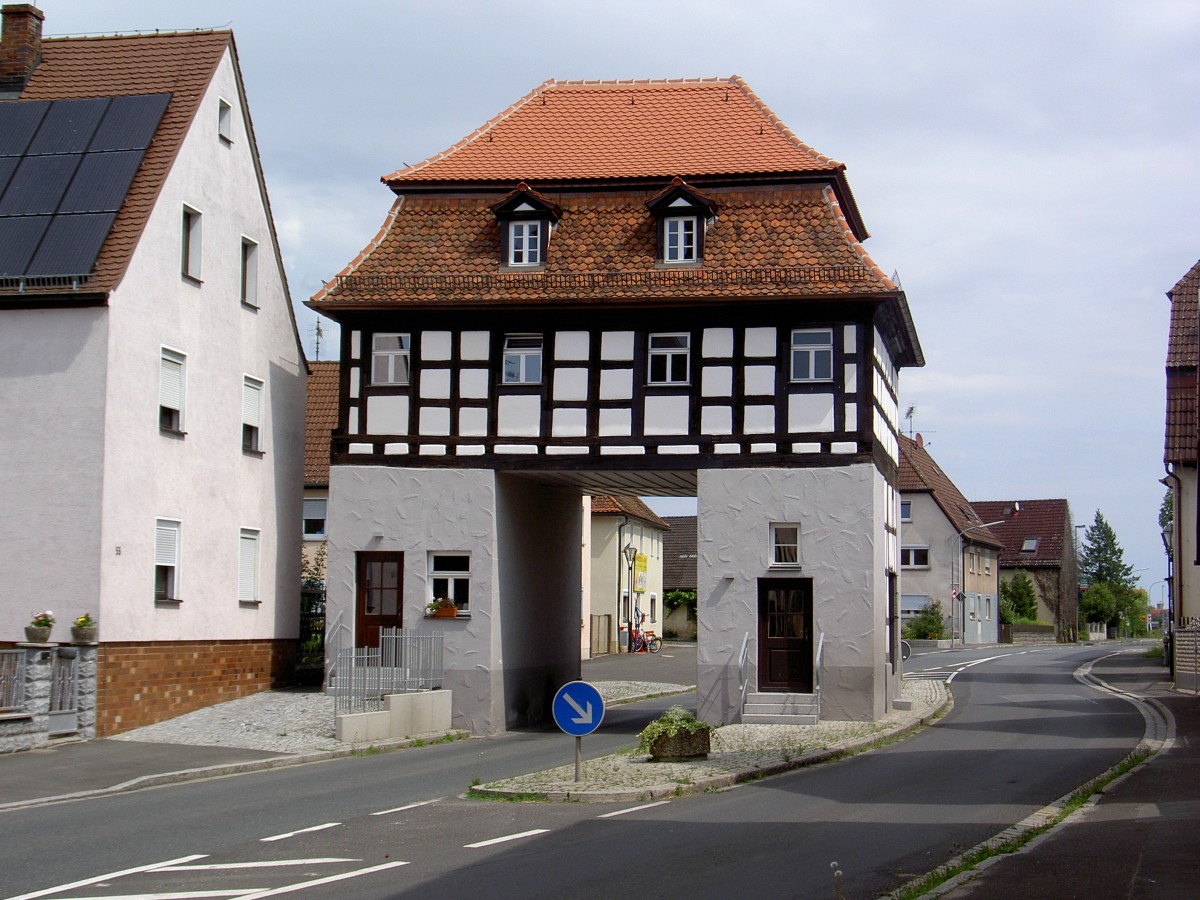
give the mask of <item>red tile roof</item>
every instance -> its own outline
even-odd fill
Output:
[[[997,548],[1002,546],[1000,539],[983,525],[987,520],[969,503],[920,442],[900,434],[899,439],[900,458],[898,480],[898,487],[902,493],[925,492],[930,494],[957,533],[961,533],[966,541]]]
[[[318,361],[309,363],[309,374],[307,384],[307,399],[305,425],[305,485],[327,485],[329,480],[331,433],[337,425],[340,377],[338,361]]]
[[[1064,564],[1064,548],[1073,554],[1073,548],[1065,544],[1071,523],[1068,504],[1065,499],[1010,501],[976,501],[972,504],[977,513],[987,522],[1000,520],[1000,524],[991,526],[989,530],[1001,539],[1003,547],[1000,557],[1000,566],[1007,568],[1061,568]],[[1021,552],[1025,541],[1032,538],[1037,540],[1037,549],[1031,553]]]
[[[621,495],[597,495],[592,497],[592,515],[626,515],[640,520],[665,530],[669,529],[667,522],[657,515],[637,496]]]
[[[678,590],[696,591],[697,587],[697,557],[698,549],[697,516],[669,516],[664,518],[670,527],[663,537],[663,591]]]
[[[225,51],[232,48],[232,34],[228,30],[189,33],[77,38],[47,38],[41,42],[42,60],[20,96],[19,100],[48,100],[171,92],[171,100],[99,257],[87,289],[106,293],[118,284],[203,95]]]
[[[1200,264],[1199,260],[1167,294],[1171,302],[1171,311],[1166,364],[1166,416],[1164,460],[1175,463],[1195,463],[1197,459],[1198,426],[1197,367],[1200,357]]]
[[[547,81],[443,153],[383,177],[399,192],[406,182],[451,181],[547,181],[604,178],[661,178],[742,173],[839,172],[845,167],[802,143],[738,76],[725,78],[630,81]]]

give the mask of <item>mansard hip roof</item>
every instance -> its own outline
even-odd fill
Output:
[[[550,79],[450,148],[421,162],[386,175],[383,180],[401,193],[406,183],[424,182],[541,181],[624,178],[659,178],[756,173],[841,172],[845,167],[801,142],[737,75],[726,78],[610,81],[558,81]]]

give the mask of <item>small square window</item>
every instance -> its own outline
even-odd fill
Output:
[[[409,385],[411,376],[411,342],[409,334],[385,333],[381,334],[376,333],[372,340],[372,385]]]
[[[257,291],[258,247],[257,243],[248,238],[243,237],[241,243],[240,290],[241,302],[245,305],[258,308]]]
[[[542,264],[542,250],[541,243],[543,223],[539,220],[531,221],[513,221],[508,224],[509,234],[509,245],[508,264],[512,266],[537,266]]]
[[[243,380],[242,413],[242,447],[245,452],[261,453],[262,403],[263,381],[247,376]]]
[[[800,557],[800,528],[798,524],[784,523],[774,524],[770,525],[771,537],[771,566],[799,568],[801,564]]]
[[[506,335],[504,344],[502,381],[506,384],[540,384],[542,375],[542,354],[543,340],[541,335]]]
[[[218,98],[218,134],[221,139],[228,142],[232,142],[232,105],[222,98]]]
[[[464,553],[459,554],[430,554],[430,601],[446,598],[452,600],[460,613],[468,613],[470,609],[470,556]]]
[[[668,263],[693,262],[698,259],[697,242],[698,221],[696,217],[668,217],[663,220],[664,237],[663,250],[663,260]]]
[[[830,327],[823,329],[796,329],[791,332],[791,382],[832,381],[833,331]]]
[[[1021,550],[1022,553],[1029,554],[1035,553],[1037,551],[1039,543],[1039,539],[1035,537],[1031,537],[1024,540]]]
[[[178,592],[179,582],[178,576],[181,542],[181,522],[174,520],[158,519],[155,523],[155,549],[154,596],[156,601],[176,601],[180,598]]]
[[[326,536],[327,500],[322,498],[303,498],[303,538],[308,539],[324,539]]]
[[[184,276],[199,281],[201,276],[202,214],[198,211],[185,205],[182,214],[181,271]]]
[[[175,434],[183,434],[183,422],[186,357],[182,354],[163,348],[160,357],[159,412],[159,426],[161,430]]]
[[[648,347],[649,363],[648,383],[652,385],[679,384],[689,384],[690,335],[685,333],[673,334],[650,334]]]

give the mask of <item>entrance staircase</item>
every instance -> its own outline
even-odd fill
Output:
[[[744,724],[774,724],[807,725],[817,724],[819,719],[819,695],[815,693],[790,693],[755,692],[746,694],[741,721]]]

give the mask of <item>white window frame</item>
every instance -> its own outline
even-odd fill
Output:
[[[259,594],[260,564],[260,537],[261,533],[259,529],[241,528],[239,535],[238,576],[238,600],[242,603],[261,603]]]
[[[834,328],[823,328],[803,329],[799,328],[791,330],[789,367],[791,383],[821,383],[833,381],[833,366]],[[819,337],[824,336],[828,340],[818,343],[799,340],[800,336]],[[797,361],[802,358],[807,359],[807,374],[798,371]],[[823,363],[828,370],[827,375],[817,375],[818,363]]]
[[[371,384],[376,385],[397,385],[406,386],[411,383],[411,335],[407,333],[387,333],[375,333],[372,337],[372,355]],[[380,347],[381,339],[397,339],[398,347]]]
[[[263,431],[263,412],[264,408],[263,397],[265,386],[263,380],[244,374],[242,394],[242,448],[245,453],[263,453],[262,435]]]
[[[202,249],[202,224],[203,214],[197,208],[185,203],[182,207],[181,230],[181,273],[184,277],[197,281],[201,281]]]
[[[159,408],[159,429],[172,434],[183,434],[186,391],[186,355],[163,346],[160,350]],[[167,410],[173,411],[174,416],[168,415]]]
[[[508,265],[514,267],[534,267],[542,265],[542,233],[545,223],[540,219],[511,221],[508,224]]]
[[[232,143],[232,105],[222,97],[218,97],[218,110],[217,123],[218,137],[225,141]]]
[[[155,522],[154,565],[154,586],[153,595],[156,602],[178,602],[180,597],[181,524],[181,520],[158,518]],[[159,591],[160,575],[165,586],[161,595]]]
[[[240,256],[240,292],[241,302],[247,306],[258,308],[258,243],[243,235],[241,239]]]
[[[697,216],[668,216],[663,219],[663,262],[673,264],[696,262],[699,258],[699,220]]]
[[[663,333],[651,333],[648,337],[647,383],[651,385],[686,385],[690,383],[690,334],[685,332],[665,332]],[[684,347],[678,347],[667,345],[655,347],[656,340],[667,339],[675,340],[683,338]],[[678,357],[682,357],[684,362],[682,379],[674,374],[675,362]],[[656,362],[663,370],[657,379],[655,373]]]
[[[901,522],[912,522],[912,501],[908,501],[902,500],[900,504],[900,514]]]
[[[428,559],[429,576],[428,581],[429,601],[437,600],[441,595],[455,600],[459,615],[470,613],[470,553],[465,551],[430,551]],[[452,568],[449,562],[451,558],[466,558],[466,569]],[[438,591],[443,586],[446,591]],[[460,593],[464,599],[460,602]]]
[[[328,499],[324,498],[309,498],[303,498],[302,526],[303,538],[309,540],[325,540],[327,535]],[[310,531],[307,526],[310,521],[314,522],[320,520],[321,526],[319,531]]]
[[[782,568],[797,569],[801,568],[801,527],[799,523],[793,522],[770,523],[769,568]],[[794,530],[794,536],[786,532]]]
[[[928,545],[910,545],[901,547],[901,569],[929,569],[929,549]],[[916,553],[923,550],[925,558],[925,563],[916,563]]]
[[[542,369],[544,342],[543,336],[539,334],[510,334],[504,336],[504,347],[502,355],[502,384],[540,384],[542,380]],[[509,361],[515,362],[515,371],[510,373]],[[531,371],[534,359],[536,359],[536,371]],[[532,344],[536,341],[536,347]]]

